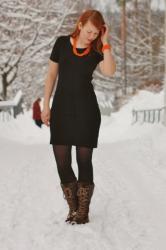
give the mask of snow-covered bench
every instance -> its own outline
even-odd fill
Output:
[[[0,120],[3,121],[7,121],[11,119],[11,117],[17,118],[16,117],[17,115],[22,112],[23,114],[22,101],[23,101],[22,96],[22,92],[23,91],[19,90],[16,95],[14,99],[13,100],[1,101],[0,102]]]

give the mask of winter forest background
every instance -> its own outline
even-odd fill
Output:
[[[0,174],[0,250],[130,250],[166,250],[166,195],[166,159],[165,155],[166,143],[166,9],[166,0],[29,0],[0,0]],[[50,135],[48,126],[37,127],[32,118],[32,105],[38,96],[43,98],[44,90],[44,83],[48,67],[48,61],[54,42],[59,35],[69,34],[73,29],[77,18],[84,9],[93,8],[100,10],[110,28],[110,41],[117,66],[117,71],[113,77],[104,77],[96,67],[93,77],[93,82],[101,113],[101,124],[98,147],[93,152],[93,165],[95,189],[90,208],[90,223],[75,226],[67,225],[64,221],[68,212],[66,201],[63,197],[56,165],[52,149],[49,143]],[[72,165],[74,172],[78,175],[75,147],[72,147]]]
[[[22,90],[25,105],[30,108],[33,100],[39,95],[43,96],[43,87],[47,69],[48,59],[54,42],[58,35],[69,34],[74,28],[75,22],[81,11],[87,8],[96,8],[102,11],[104,17],[110,28],[110,38],[117,65],[117,71],[113,78],[105,77],[97,70],[94,75],[94,84],[96,90],[100,90],[111,98],[112,102],[119,106],[127,94],[134,94],[137,89],[145,89],[149,88],[153,91],[157,91],[162,90],[164,75],[164,1],[158,0],[131,0],[125,1],[119,0],[106,1],[85,0],[37,1],[26,0],[28,1],[1,1],[0,6],[0,30],[1,34],[0,55],[0,67],[1,83],[0,85],[1,99],[8,99],[14,97],[18,90]]]

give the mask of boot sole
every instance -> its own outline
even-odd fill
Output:
[[[89,223],[89,219],[87,217],[87,219],[80,221],[72,221],[69,223],[73,225],[78,224],[84,224]]]

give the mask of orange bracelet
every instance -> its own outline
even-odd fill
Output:
[[[102,51],[103,53],[105,49],[111,49],[111,45],[109,44],[104,44],[102,47]]]

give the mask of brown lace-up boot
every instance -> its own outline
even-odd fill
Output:
[[[77,208],[78,208],[77,191],[77,179],[76,181],[64,184],[61,183],[61,187],[63,191],[64,197],[65,200],[66,198],[69,208],[69,212],[67,217],[65,221],[66,222],[70,222],[73,218],[73,217],[76,213]]]
[[[74,224],[84,224],[89,222],[89,208],[91,199],[94,189],[95,184],[90,184],[83,182],[78,182],[78,189],[77,193],[78,199],[78,209],[75,215],[70,223],[73,225]]]

